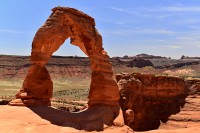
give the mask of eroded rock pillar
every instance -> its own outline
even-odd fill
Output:
[[[28,71],[28,73],[23,83],[23,86],[19,93],[16,94],[16,98],[20,98],[22,101],[23,102],[19,101],[18,104],[21,105],[37,105],[50,105],[50,99],[52,96],[53,84],[51,80],[50,76],[46,68],[47,67],[42,66],[42,67],[38,65],[34,64],[35,65],[31,65]]]
[[[92,72],[90,90],[89,97],[89,105],[94,104],[101,103],[111,105],[118,105],[118,101],[119,97],[118,87],[116,82],[113,78],[113,74],[112,67],[111,63],[109,62],[109,58],[105,52],[104,50],[103,50],[101,55],[94,55],[90,57]]]

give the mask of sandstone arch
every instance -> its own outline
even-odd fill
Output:
[[[95,22],[93,18],[84,13],[72,8],[62,7],[57,7],[52,9],[52,13],[44,24],[37,32],[33,40],[32,45],[32,49],[30,61],[31,61],[31,65],[28,71],[28,73],[23,83],[23,86],[19,93],[15,94],[17,99],[9,103],[12,105],[24,105],[28,106],[37,105],[50,105],[50,99],[52,96],[53,85],[51,79],[47,70],[45,66],[52,55],[62,45],[66,39],[70,38],[72,44],[77,46],[89,57],[91,64],[92,73],[88,104],[90,106],[101,103],[111,105],[118,106],[119,92],[117,84],[113,77],[112,65],[109,61],[109,57],[105,51],[102,46],[102,37],[98,32],[95,27]]]

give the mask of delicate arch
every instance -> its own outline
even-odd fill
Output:
[[[92,73],[90,89],[89,96],[89,105],[91,106],[94,104],[100,104],[100,103],[112,105],[118,105],[119,93],[118,87],[116,82],[113,77],[112,65],[109,61],[109,57],[105,51],[102,46],[102,37],[95,28],[95,22],[93,18],[84,13],[72,8],[61,7],[57,7],[52,9],[53,12],[41,28],[37,32],[33,40],[32,46],[31,59],[30,57],[31,65],[27,75],[24,81],[23,86],[19,93],[17,93],[16,97],[22,100],[21,104],[30,105],[43,105],[50,104],[50,99],[52,96],[53,85],[51,79],[47,70],[45,66],[48,62],[53,53],[59,49],[66,39],[70,38],[72,44],[77,46],[89,57],[91,64]],[[15,102],[11,102],[11,104],[16,104]]]

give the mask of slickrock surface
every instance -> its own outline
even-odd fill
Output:
[[[134,132],[137,133],[199,133],[200,131],[200,126],[194,126],[196,127],[186,128],[175,129],[171,130],[173,129],[169,130],[155,130],[143,132]]]
[[[79,123],[73,123],[77,117],[81,118],[79,115],[66,112],[58,110],[48,107],[33,107],[29,108],[25,107],[15,106],[0,105],[0,132],[3,133],[36,133],[40,132],[57,133],[96,133],[100,132],[107,133],[133,133],[134,131],[131,130],[128,126],[118,127],[113,126],[109,127],[103,124],[100,126],[103,131],[93,131],[79,130],[81,124],[82,126],[86,125],[89,127],[93,127],[98,126],[99,123],[93,123],[90,125],[84,120],[89,118],[87,117],[82,118]],[[199,133],[200,131],[200,125],[198,124],[196,125],[186,127],[188,128],[166,129],[162,129],[154,130],[143,132],[135,132],[137,133]],[[93,116],[89,117],[90,118]]]
[[[58,50],[61,45],[63,44],[66,39],[70,38],[72,44],[77,46],[89,57],[91,65],[90,66],[92,70],[91,82],[89,96],[89,106],[92,106],[96,104],[105,104],[109,105],[118,106],[119,92],[117,84],[113,77],[112,65],[109,61],[109,57],[106,52],[102,46],[102,38],[95,27],[95,22],[93,18],[82,12],[72,8],[62,7],[56,7],[52,9],[52,13],[45,23],[43,25],[37,32],[33,40],[32,45],[32,50],[30,59],[31,65],[28,70],[28,72],[23,84],[22,88],[18,94],[16,94],[16,100],[9,103],[12,105],[25,105],[29,106],[46,105],[50,105],[50,99],[52,96],[53,85],[49,74],[46,68],[46,65],[54,52]]]
[[[90,131],[91,133],[96,132],[95,130],[100,131],[98,132],[112,133],[110,132],[117,133],[131,133],[133,132],[130,128],[126,126],[120,127],[113,126],[109,126],[109,123],[105,123],[105,120],[103,120],[97,115],[93,112],[97,112],[100,114],[105,111],[107,115],[103,118],[108,119],[112,119],[112,114],[108,108],[104,106],[105,107],[95,107],[95,109],[84,111],[80,113],[72,113],[66,112],[49,107],[30,107],[30,108],[22,106],[23,107],[17,106],[0,105],[0,132],[3,133],[37,133],[41,132],[54,133],[86,133]]]
[[[192,83],[188,81],[186,82],[182,79],[177,77],[161,76],[157,76],[145,74],[134,73],[132,74],[122,74],[116,75],[116,79],[118,83],[120,90],[121,97],[120,102],[121,107],[123,111],[125,122],[126,125],[130,126],[133,130],[140,131],[150,130],[159,128],[164,129],[172,129],[192,127],[200,124],[200,112],[199,107],[200,103],[199,98],[198,91],[194,91],[199,89],[197,85],[200,83]],[[189,94],[193,91],[193,92],[190,96]],[[194,92],[196,93],[194,96]]]

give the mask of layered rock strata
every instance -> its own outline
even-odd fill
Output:
[[[142,131],[156,129],[160,126],[160,121],[164,122],[164,123],[168,121],[170,115],[178,113],[185,103],[185,99],[188,94],[188,90],[185,82],[183,79],[176,77],[157,76],[145,74],[134,73],[132,74],[120,74],[116,75],[116,79],[118,83],[120,91],[121,98],[120,99],[120,105],[123,111],[124,118],[125,124],[129,126],[134,130],[138,131]]]
[[[185,79],[185,80],[188,90],[188,95],[185,100],[185,104],[184,106],[178,114],[172,115],[169,117],[167,123],[161,123],[161,127],[160,125],[159,129],[178,129],[182,128],[184,129],[194,127],[199,127],[200,125],[200,79],[194,78],[189,78]]]

